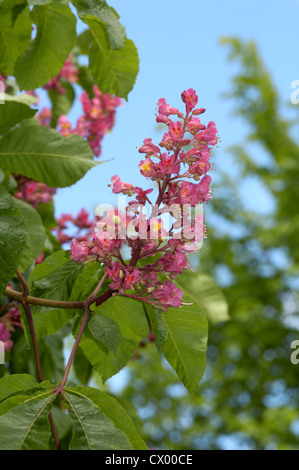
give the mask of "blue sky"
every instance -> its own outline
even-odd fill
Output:
[[[194,88],[199,96],[199,106],[207,108],[203,122],[215,121],[221,138],[221,144],[214,157],[215,167],[224,168],[232,164],[226,147],[241,141],[246,132],[246,123],[231,115],[235,103],[222,98],[222,94],[230,90],[230,81],[238,65],[227,61],[228,50],[218,42],[222,36],[236,36],[242,39],[255,41],[279,92],[285,102],[290,102],[291,82],[299,78],[299,50],[297,46],[297,36],[299,5],[296,0],[270,0],[243,2],[233,0],[208,2],[193,0],[184,3],[179,0],[153,0],[147,3],[136,0],[110,0],[109,4],[119,13],[121,22],[126,28],[128,37],[134,41],[139,53],[140,69],[135,86],[121,108],[117,110],[116,124],[111,134],[104,136],[102,160],[109,160],[91,171],[73,187],[59,190],[55,199],[57,216],[65,211],[75,213],[83,207],[92,212],[98,203],[113,203],[117,200],[108,187],[111,176],[117,173],[122,180],[136,185],[150,187],[150,183],[141,176],[137,167],[141,157],[137,149],[148,136],[156,143],[160,142],[162,134],[157,132],[155,121],[156,103],[160,97],[165,97],[170,105],[182,108],[180,94],[184,89]],[[271,199],[253,182],[248,182],[244,194],[244,203],[251,207],[262,200],[265,212],[271,207]],[[80,106],[77,102],[70,113],[71,120],[76,120],[80,111]]]

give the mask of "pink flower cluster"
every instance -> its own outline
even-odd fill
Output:
[[[93,85],[93,96],[91,99],[85,90],[80,97],[83,110],[83,114],[78,119],[74,127],[66,115],[61,115],[58,119],[58,131],[65,137],[71,134],[76,134],[85,138],[88,142],[93,152],[96,157],[100,156],[102,150],[101,146],[104,135],[112,129],[115,123],[115,119],[116,109],[123,103],[119,97],[102,93],[96,85]],[[62,69],[58,75],[52,79],[43,88],[50,90],[55,89],[59,94],[63,94],[67,91],[63,87],[63,82],[75,83],[78,79],[78,71],[74,66],[70,55]],[[44,126],[49,126],[52,118],[52,113],[51,109],[44,107],[36,116],[37,121]]]
[[[48,187],[45,183],[39,182],[21,175],[15,175],[17,186],[16,191],[14,195],[16,198],[28,203],[35,208],[41,203],[49,203],[56,192],[56,188]]]
[[[186,269],[191,269],[188,260],[188,253],[197,249],[198,241],[202,241],[205,229],[202,214],[196,212],[196,207],[209,200],[211,195],[210,188],[211,177],[207,173],[211,168],[210,160],[211,148],[218,143],[217,131],[214,121],[204,125],[198,116],[204,113],[204,108],[196,108],[198,97],[193,89],[189,89],[180,94],[186,110],[184,114],[167,104],[165,99],[161,98],[158,102],[157,122],[166,124],[168,128],[159,145],[155,145],[151,139],[145,139],[138,151],[146,156],[138,165],[143,176],[156,182],[158,187],[157,199],[153,205],[148,196],[154,189],[144,189],[122,181],[118,175],[114,175],[111,179],[113,193],[136,197],[128,203],[124,214],[113,212],[98,220],[91,240],[80,241],[74,237],[71,246],[71,256],[75,262],[85,262],[96,260],[102,263],[110,281],[109,286],[116,293],[147,302],[163,310],[182,305],[183,292],[172,282]],[[129,262],[124,261],[122,251],[124,244],[131,250],[131,258]],[[168,231],[163,220],[165,213],[172,217],[171,227]],[[149,217],[144,211],[146,204],[151,206],[151,213]],[[176,116],[177,120],[173,120],[169,116]]]
[[[4,344],[4,349],[10,351],[13,345],[13,341],[11,339],[11,333],[16,329],[14,328],[22,329],[21,319],[20,312],[18,307],[14,306],[9,309],[7,313],[0,318],[0,339]]]
[[[105,134],[113,128],[115,121],[116,108],[122,104],[121,100],[116,96],[112,96],[109,94],[103,94],[95,84],[93,88],[94,97],[90,99],[86,91],[83,91],[80,98],[81,104],[82,102],[83,114],[78,119],[74,128],[73,128],[71,123],[65,115],[61,116],[58,120],[58,131],[64,136],[74,133],[86,138],[95,156],[99,156],[101,153],[101,143]]]
[[[43,88],[47,90],[56,90],[58,94],[66,94],[66,89],[62,87],[64,81],[71,83],[75,83],[78,79],[78,70],[74,65],[70,54],[63,67],[57,76],[53,77]]]

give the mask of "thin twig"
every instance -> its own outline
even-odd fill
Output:
[[[95,289],[89,297],[88,296],[87,302],[89,306],[93,303],[96,296],[103,284],[107,276],[107,273],[105,273],[98,284]]]
[[[42,382],[43,380],[43,376],[40,358],[37,341],[36,334],[33,321],[32,313],[30,307],[27,302],[28,295],[29,293],[29,289],[27,284],[24,278],[20,272],[16,269],[16,273],[21,283],[23,290],[23,298],[21,302],[25,312],[26,318],[28,323],[31,336],[33,348],[37,370],[39,381]],[[52,414],[49,413],[48,417],[57,449],[60,450],[60,445],[57,432],[53,418]]]
[[[68,360],[64,375],[61,383],[57,390],[58,393],[61,393],[63,390],[67,380],[71,367],[75,354],[82,336],[85,327],[89,317],[90,313],[90,311],[88,303],[86,301],[82,322],[77,336],[71,352]]]

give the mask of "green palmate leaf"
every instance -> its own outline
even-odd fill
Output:
[[[92,366],[79,346],[76,351],[75,357],[73,362],[73,366],[75,373],[76,377],[82,385],[87,385],[92,375],[93,370]]]
[[[93,91],[94,81],[92,76],[88,67],[84,66],[79,66],[78,71],[78,83],[88,94],[91,99],[93,96]]]
[[[68,114],[72,106],[73,102],[75,98],[75,94],[73,86],[69,83],[65,82],[63,86],[65,93],[59,93],[55,90],[48,90],[48,94],[52,103],[52,113],[51,126],[55,128],[57,124],[57,121],[60,116]]]
[[[125,42],[126,36],[125,28],[120,24],[118,15],[116,13],[110,6],[108,6],[105,0],[73,0],[73,3],[76,7],[79,18],[83,20],[94,20],[98,21],[106,26],[108,34],[112,49],[118,49],[123,47]]]
[[[29,286],[31,295],[45,299],[60,300],[66,301],[70,299],[72,289],[77,277],[82,271],[83,265],[70,260],[68,252],[58,251],[48,257],[32,271],[28,279]],[[43,307],[32,307],[37,338],[42,338],[45,336],[50,335],[60,330],[69,320],[73,314],[71,310],[58,309]]]
[[[131,419],[123,408],[115,399],[101,391],[88,387],[78,386],[74,388],[66,388],[64,396],[66,405],[73,423],[73,433],[70,445],[70,450],[146,450],[147,446],[138,434]]]
[[[84,18],[89,28],[92,38],[92,44],[89,51],[89,67],[96,84],[105,93],[115,94],[120,97],[127,99],[128,94],[133,88],[139,68],[139,62],[137,50],[132,40],[126,39],[124,45],[121,49],[113,50],[111,47],[107,31],[103,25],[99,22],[89,18]]]
[[[12,375],[6,376],[0,379],[0,403],[5,399],[22,391],[26,391],[34,389],[37,386],[32,376],[27,374],[16,374]]]
[[[65,264],[69,261],[69,253],[66,251],[60,250],[47,257],[41,264],[38,264],[30,274],[28,280],[29,288],[31,289],[33,285],[33,282],[43,278],[47,276]]]
[[[1,184],[0,187],[0,267],[0,288],[2,293],[13,276],[18,265],[26,242],[26,226],[23,218],[15,202],[15,200],[6,190]]]
[[[51,202],[38,204],[37,209],[36,209],[41,218],[43,224],[46,229],[52,229],[56,227],[57,223],[55,219],[54,206],[54,204],[53,199]]]
[[[163,346],[168,336],[168,331],[164,322],[163,315],[161,311],[152,307],[152,306],[148,304],[144,304],[145,311],[149,318],[149,320],[153,330],[155,341],[155,345],[159,353],[162,354],[163,350]]]
[[[87,55],[88,55],[89,51],[89,47],[91,46],[92,38],[91,34],[89,30],[90,29],[85,29],[77,38],[77,45],[80,50],[80,54]]]
[[[6,102],[0,106],[0,135],[4,134],[17,124],[24,119],[32,118],[35,114],[37,110],[32,109],[24,104],[11,101]]]
[[[143,307],[142,303],[135,300],[119,296],[110,299],[100,306],[95,309],[94,315],[101,315],[99,321],[92,317],[89,321],[80,341],[80,346],[88,359],[103,379],[105,381],[118,372],[125,366],[132,357],[142,337],[146,337],[148,333],[148,324]],[[116,326],[111,322],[104,324],[103,317],[109,319],[117,324],[121,334],[119,343],[116,342],[116,337],[110,337],[116,334]],[[104,331],[99,341],[99,334],[97,329],[95,337],[94,333],[100,321]],[[74,334],[76,335],[80,324],[78,320],[74,326]],[[92,322],[91,330],[89,327],[90,322]]]
[[[91,261],[85,265],[79,264],[80,270],[78,268],[78,273],[71,287],[71,291],[68,298],[69,301],[82,301],[86,300],[93,291],[98,284],[103,274],[100,267],[99,263],[95,261]],[[52,322],[56,325],[61,325],[64,320],[64,324],[71,318],[75,316],[79,311],[75,309],[61,309],[56,312],[59,317],[59,321],[55,322],[56,323]]]
[[[1,45],[0,52],[0,72],[9,75],[14,75],[14,71],[16,62],[25,49],[30,44],[32,28],[29,9],[28,7],[23,9],[16,17],[14,9],[12,4],[9,4],[11,9],[7,11],[3,9],[0,10],[0,41]]]
[[[65,138],[60,135],[57,131],[46,127],[33,124],[29,124],[14,129],[0,139],[0,165],[14,173],[23,175],[45,183],[51,187],[65,187],[73,184],[84,176],[87,171],[98,164],[93,159],[93,155],[87,142],[82,138],[76,135],[71,135]]]
[[[49,448],[49,441],[51,436],[51,432],[48,417],[54,398],[53,387],[49,382],[36,383],[30,375],[24,374],[15,374],[15,375],[4,377],[0,380],[0,432],[1,436],[0,445],[0,450],[45,450]]]
[[[64,346],[62,334],[59,333],[50,335],[39,341],[39,350],[40,356],[44,379],[57,383],[59,381],[61,381],[65,371],[65,367]]]
[[[18,266],[18,270],[23,273],[27,271],[32,265],[36,259],[41,253],[43,250],[46,235],[45,230],[40,217],[37,211],[33,207],[26,203],[22,201],[16,199],[15,202],[17,206],[20,211],[25,222],[26,228],[26,241],[23,255]]]
[[[229,320],[228,305],[225,297],[221,289],[217,285],[211,276],[204,274],[184,272],[180,277],[179,281],[182,286],[188,289],[197,300],[206,312],[209,320],[212,324]]]
[[[45,450],[49,449],[49,441],[51,436],[51,432],[48,415],[51,410],[54,396],[50,390],[36,393],[33,397],[23,396],[18,396],[18,400],[7,399],[14,402],[9,404],[10,408],[0,416],[0,431],[1,435],[0,450]]]
[[[104,273],[104,271],[99,262],[95,261],[89,261],[86,265],[82,265],[82,270],[76,279],[73,285],[71,294],[69,300],[75,301],[82,300],[86,300],[90,294],[94,291]]]
[[[109,350],[116,353],[118,347],[121,341],[121,334],[120,329],[117,323],[110,318],[108,318],[97,314],[92,316],[88,325],[90,331],[94,338],[102,343]]]
[[[184,292],[183,301],[192,305],[184,305],[179,308],[169,308],[167,312],[163,312],[163,317],[164,323],[168,332],[168,336],[163,346],[164,354],[167,360],[176,372],[178,377],[183,383],[186,388],[193,394],[196,394],[199,382],[203,375],[205,370],[205,366],[208,331],[208,325],[205,311],[197,300],[189,290],[177,283],[179,288]]]
[[[30,44],[18,60],[16,65],[15,72],[16,79],[21,90],[32,90],[45,84],[52,78],[57,75],[62,68],[75,43],[76,37],[76,20],[67,3],[57,0],[52,0],[49,4],[35,6],[33,10],[33,21],[37,29],[36,37]]]

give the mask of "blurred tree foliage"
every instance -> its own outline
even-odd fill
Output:
[[[209,274],[221,284],[229,305],[230,321],[210,325],[207,371],[200,385],[198,395],[193,397],[181,386],[167,364],[162,367],[152,342],[140,349],[129,369],[130,378],[122,394],[122,400],[133,403],[137,411],[136,420],[146,441],[152,446],[162,449],[298,449],[299,419],[299,366],[291,363],[291,341],[299,339],[298,324],[299,219],[298,205],[299,197],[299,147],[294,134],[293,122],[284,118],[279,96],[254,43],[229,38],[224,40],[230,51],[230,59],[235,60],[239,67],[230,95],[237,112],[249,127],[248,139],[231,149],[233,164],[228,164],[228,171],[217,172],[217,182],[214,186],[214,198],[206,214],[208,237],[200,255],[199,272]],[[245,208],[241,182],[255,181],[253,188],[267,189],[275,208],[265,214],[257,204],[256,211]],[[252,190],[252,200],[258,200],[260,192]]]

